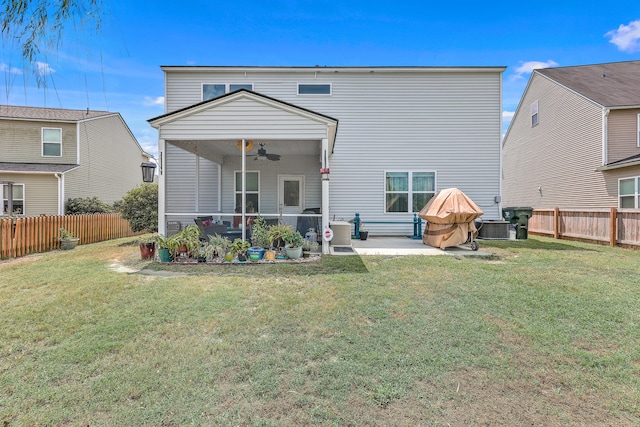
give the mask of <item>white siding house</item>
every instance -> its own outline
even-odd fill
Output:
[[[160,175],[160,232],[164,232],[168,220],[192,223],[195,216],[212,215],[229,218],[236,212],[236,201],[242,201],[239,177],[243,169],[242,141],[251,146],[244,157],[244,169],[248,174],[244,200],[250,200],[264,216],[294,216],[309,208],[321,211],[321,232],[333,220],[351,220],[357,212],[372,235],[408,235],[412,233],[414,216],[434,193],[444,188],[457,187],[467,194],[484,210],[486,219],[500,219],[501,117],[501,80],[504,67],[223,67],[165,66],[165,114],[148,121],[159,131]],[[261,146],[269,154],[280,154],[280,161],[256,161]],[[329,168],[328,180],[321,179],[320,168]],[[299,185],[299,194],[284,194]],[[288,209],[288,199],[301,202]]]

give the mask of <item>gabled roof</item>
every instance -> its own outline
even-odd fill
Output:
[[[111,112],[91,110],[79,110],[20,106],[0,105],[0,119],[14,119],[27,120],[48,121],[75,122],[116,114]]]
[[[0,162],[0,172],[11,173],[46,173],[44,174],[53,173],[64,173],[80,166],[76,164],[64,164],[42,163],[34,163]]]
[[[576,92],[602,106],[612,108],[636,107],[640,106],[640,61],[621,62],[539,69],[534,71]]]
[[[285,107],[312,115],[325,120],[338,123],[338,120],[329,116],[301,107],[243,88],[220,96],[212,99],[203,101],[184,108],[149,119],[148,122],[153,126],[164,123],[172,117],[177,117],[182,115],[186,112],[196,111],[200,107],[205,106],[209,104],[213,105],[218,104],[224,101],[228,98],[230,99],[237,98],[244,95],[253,98],[266,100],[272,103],[278,104]]]

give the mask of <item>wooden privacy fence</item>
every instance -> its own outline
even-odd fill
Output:
[[[49,251],[60,247],[59,236],[61,227],[80,238],[79,244],[86,244],[135,235],[131,230],[128,221],[124,219],[118,214],[94,214],[90,215],[48,216],[17,218],[0,218],[0,259],[19,257],[32,253]]]
[[[640,247],[640,211],[633,209],[618,209],[613,207],[609,209],[592,209],[588,210],[564,209],[557,208],[553,209],[535,209],[529,221],[529,232],[533,234],[552,236],[557,239],[577,240],[605,244],[612,246],[625,246]]]

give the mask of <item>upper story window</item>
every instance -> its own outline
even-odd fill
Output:
[[[634,177],[628,178],[619,179],[619,187],[618,191],[619,197],[618,207],[621,208],[638,209],[638,177]]]
[[[253,90],[253,84],[224,84],[202,84],[202,100],[204,101],[215,98],[228,93],[241,89]]]
[[[385,213],[406,213],[419,212],[435,194],[435,172],[385,172]]]
[[[537,100],[531,104],[531,127],[535,126],[539,123],[538,112],[538,102]]]
[[[3,204],[2,213],[9,214],[24,214],[24,184],[12,184],[12,212],[9,212],[9,184],[2,184],[2,194]]]
[[[331,84],[298,84],[298,95],[332,95],[332,89]]]
[[[62,129],[58,128],[42,128],[42,155],[45,156],[59,157],[62,156]]]

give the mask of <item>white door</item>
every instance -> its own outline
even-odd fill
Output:
[[[300,214],[304,209],[304,175],[278,175],[278,204],[280,212],[283,214],[283,222],[286,224],[291,225],[295,228],[297,224],[297,217],[288,217],[287,214]]]

